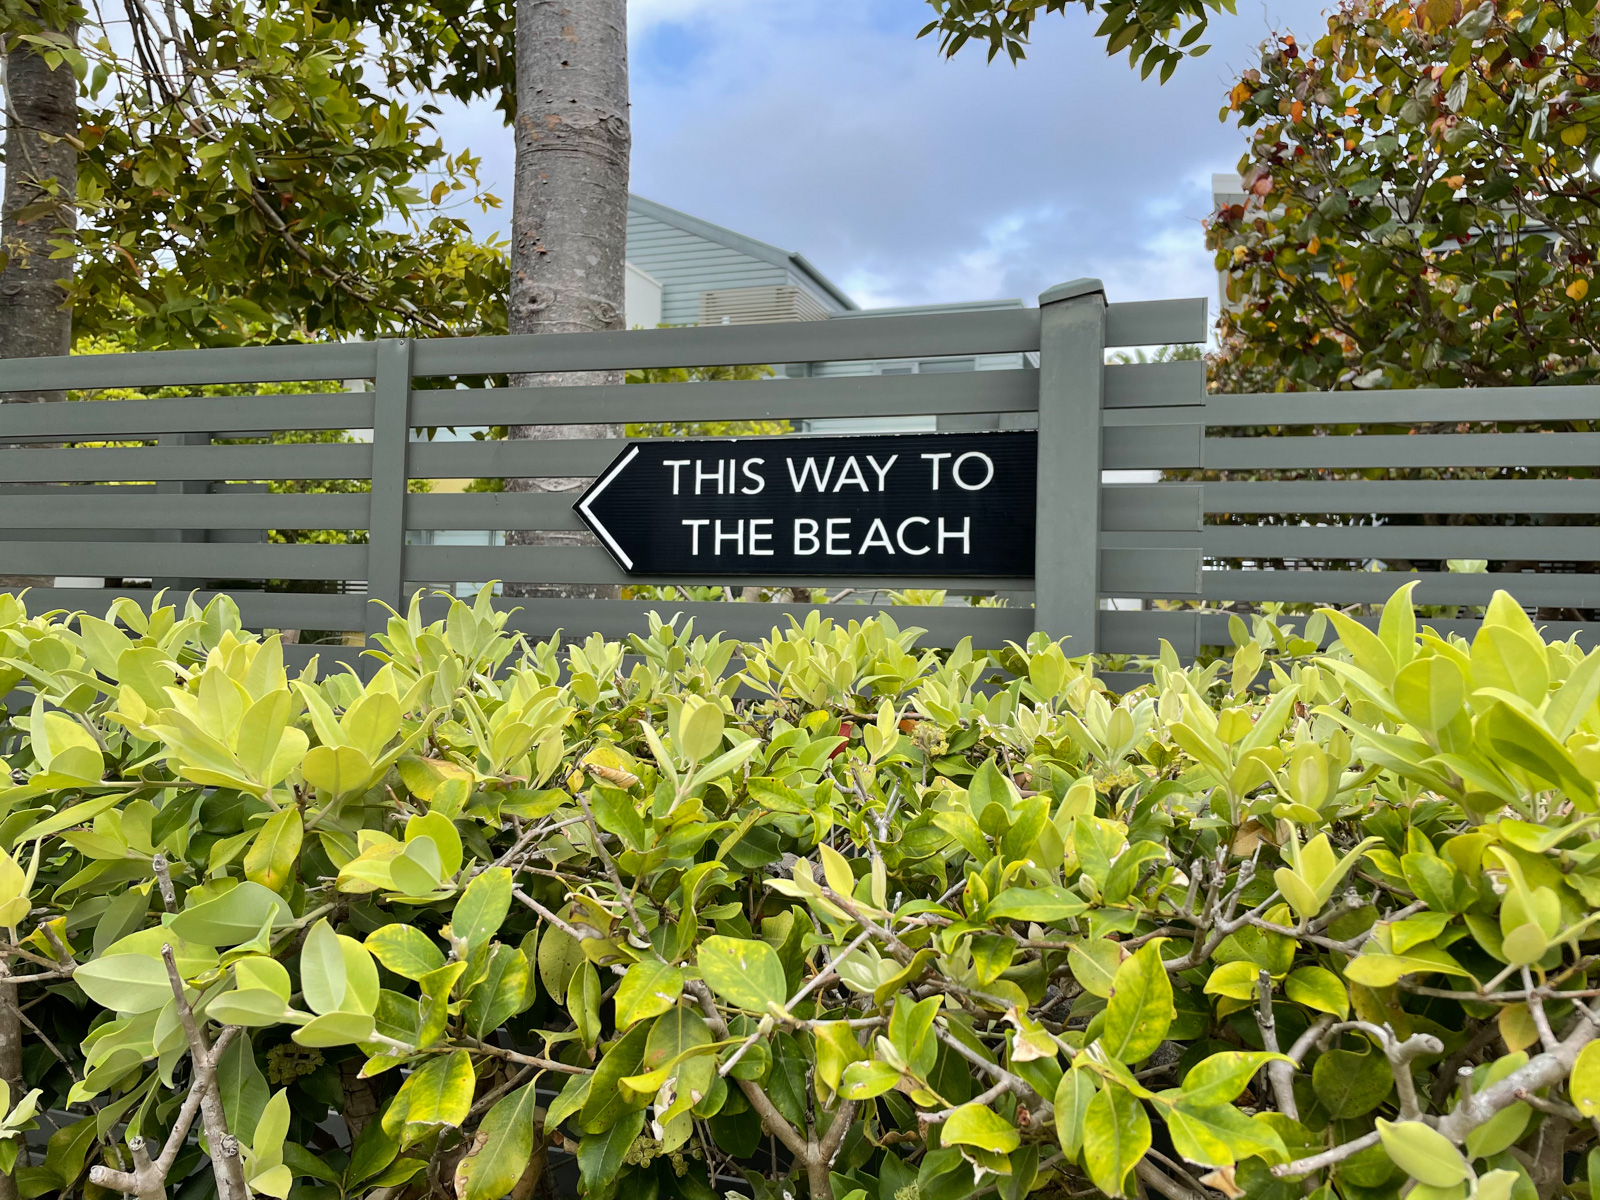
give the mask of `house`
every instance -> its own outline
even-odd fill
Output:
[[[859,310],[855,302],[799,253],[785,250],[633,194],[629,199],[627,242],[628,286],[626,319],[628,326],[649,328],[659,324],[682,325],[765,323],[822,319]]]
[[[1024,307],[1020,299],[863,310],[848,294],[799,253],[787,250],[636,195],[629,195],[624,319],[629,329],[673,325],[742,324],[886,317]],[[881,374],[929,374],[1018,368],[1037,364],[1037,355],[1014,354],[920,359],[773,364],[777,387],[786,379]],[[998,428],[1000,416],[950,417],[877,417],[867,415],[797,422],[798,432],[869,433]],[[502,544],[505,536],[500,531],[415,531],[409,536],[418,543],[461,545]],[[467,438],[479,430],[436,431],[439,438]],[[438,490],[454,490],[466,485],[464,481],[437,481]]]
[[[630,328],[675,325],[738,324],[804,320],[857,319],[1023,307],[1021,299],[885,308],[864,310],[804,257],[639,196],[629,197],[627,322]],[[773,364],[779,379],[880,374],[944,373],[1015,368],[1025,364],[1022,354],[927,359]],[[804,432],[898,432],[995,426],[996,418],[963,420],[867,416],[802,422]]]

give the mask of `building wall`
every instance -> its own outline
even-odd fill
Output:
[[[662,323],[663,289],[661,282],[631,262],[626,262],[624,323],[627,328],[654,328]]]
[[[708,290],[791,283],[784,268],[767,263],[642,214],[629,211],[627,253],[629,261],[661,283],[661,323],[691,326],[699,321],[701,293]]]

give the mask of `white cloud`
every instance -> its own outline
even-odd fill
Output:
[[[696,17],[705,12],[742,7],[733,0],[627,0],[627,10],[630,33],[635,36],[648,32],[654,27],[663,23],[681,21]]]
[[[630,0],[635,191],[805,255],[864,303],[893,304],[1036,295],[1055,282],[1087,275],[1103,278],[1113,301],[1214,293],[1215,282],[1198,223],[1209,207],[1210,173],[1231,169],[1243,150],[1241,134],[1215,117],[1228,85],[1253,59],[1253,45],[1276,23],[1308,35],[1321,25],[1319,0],[1245,0],[1239,16],[1216,19],[1211,54],[1184,62],[1167,86],[1140,80],[1122,57],[1108,60],[1091,35],[1097,18],[1075,10],[1042,21],[1030,56],[1020,67],[987,63],[976,46],[948,63],[915,34],[928,10],[914,0]],[[460,129],[507,196],[511,174],[509,137],[478,113],[447,117],[447,141]]]

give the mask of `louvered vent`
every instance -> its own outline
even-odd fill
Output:
[[[712,290],[701,293],[700,325],[773,323],[827,319],[830,315],[827,309],[805,289],[791,285],[773,285],[745,288]]]

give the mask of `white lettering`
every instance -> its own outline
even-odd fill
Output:
[[[856,457],[852,455],[846,461],[834,489],[835,493],[839,492],[848,483],[852,483],[860,487],[863,492],[869,491],[868,487],[859,465]]]
[[[877,476],[878,484],[877,490],[881,493],[885,490],[885,478],[887,473],[897,460],[898,454],[890,456],[887,462],[880,467],[873,455],[867,455],[868,461]]]
[[[938,551],[941,555],[945,553],[945,543],[948,539],[952,541],[959,539],[962,543],[963,548],[962,555],[970,554],[969,536],[970,532],[970,517],[964,517],[960,532],[946,531],[945,526],[945,519],[941,516],[938,520]]]
[[[959,456],[952,465],[951,474],[958,486],[967,491],[975,491],[983,489],[992,481],[995,471],[994,463],[988,455],[977,451],[970,451]],[[962,464],[973,458],[982,460],[988,471],[980,483],[970,484],[963,480],[961,474]]]
[[[749,526],[749,555],[773,556],[776,552],[772,549],[758,549],[758,542],[770,542],[773,536],[771,532],[759,532],[758,527],[765,526],[770,528],[774,524],[774,519],[768,518],[750,519]]]
[[[701,460],[695,460],[695,495],[701,495],[701,483],[714,479],[717,484],[717,494],[721,495],[723,490],[722,469],[722,463],[718,461],[714,472],[704,472],[701,466]]]
[[[793,458],[786,460],[794,491],[798,493],[803,491],[805,480],[809,477],[815,481],[818,492],[825,492],[835,459],[830,457],[824,470],[819,473],[814,459],[808,457],[797,476]]]
[[[924,453],[919,456],[925,460],[932,460],[932,490],[939,490],[939,461],[951,457],[951,452],[939,452],[937,453]]]
[[[849,526],[852,518],[846,517],[828,518],[826,522],[826,545],[825,554],[833,556],[849,556],[851,552],[846,543],[836,548],[836,544],[845,543],[849,535]]]
[[[764,458],[754,458],[743,461],[742,472],[746,478],[755,481],[755,487],[745,486],[740,489],[742,494],[753,495],[762,492],[765,486],[765,480],[763,476],[751,469],[755,464],[764,464]]]
[[[681,467],[689,465],[691,460],[666,460],[663,465],[672,468],[673,473],[672,494],[675,495],[679,494],[679,479]]]
[[[691,544],[691,555],[699,556],[699,535],[700,527],[711,524],[708,519],[683,519],[682,524],[691,528],[692,539]]]
[[[720,556],[722,552],[721,548],[724,541],[731,541],[735,543],[735,552],[742,555],[744,551],[744,519],[739,519],[734,524],[734,531],[724,533],[721,520],[715,521],[714,536],[714,554]]]
[[[818,528],[818,522],[814,520],[805,518],[796,518],[794,525],[794,548],[793,552],[797,555],[815,555],[820,549],[820,542],[817,536]],[[809,543],[808,547],[802,549],[802,539]]]
[[[910,555],[919,556],[930,552],[930,547],[925,545],[919,548],[908,545],[905,538],[906,527],[916,524],[927,525],[931,523],[927,517],[913,516],[902,521],[897,530],[896,537],[900,550]]]
[[[890,541],[887,530],[881,518],[874,518],[867,535],[860,548],[859,553],[864,554],[875,546],[880,546],[890,554],[894,554],[894,548]]]

